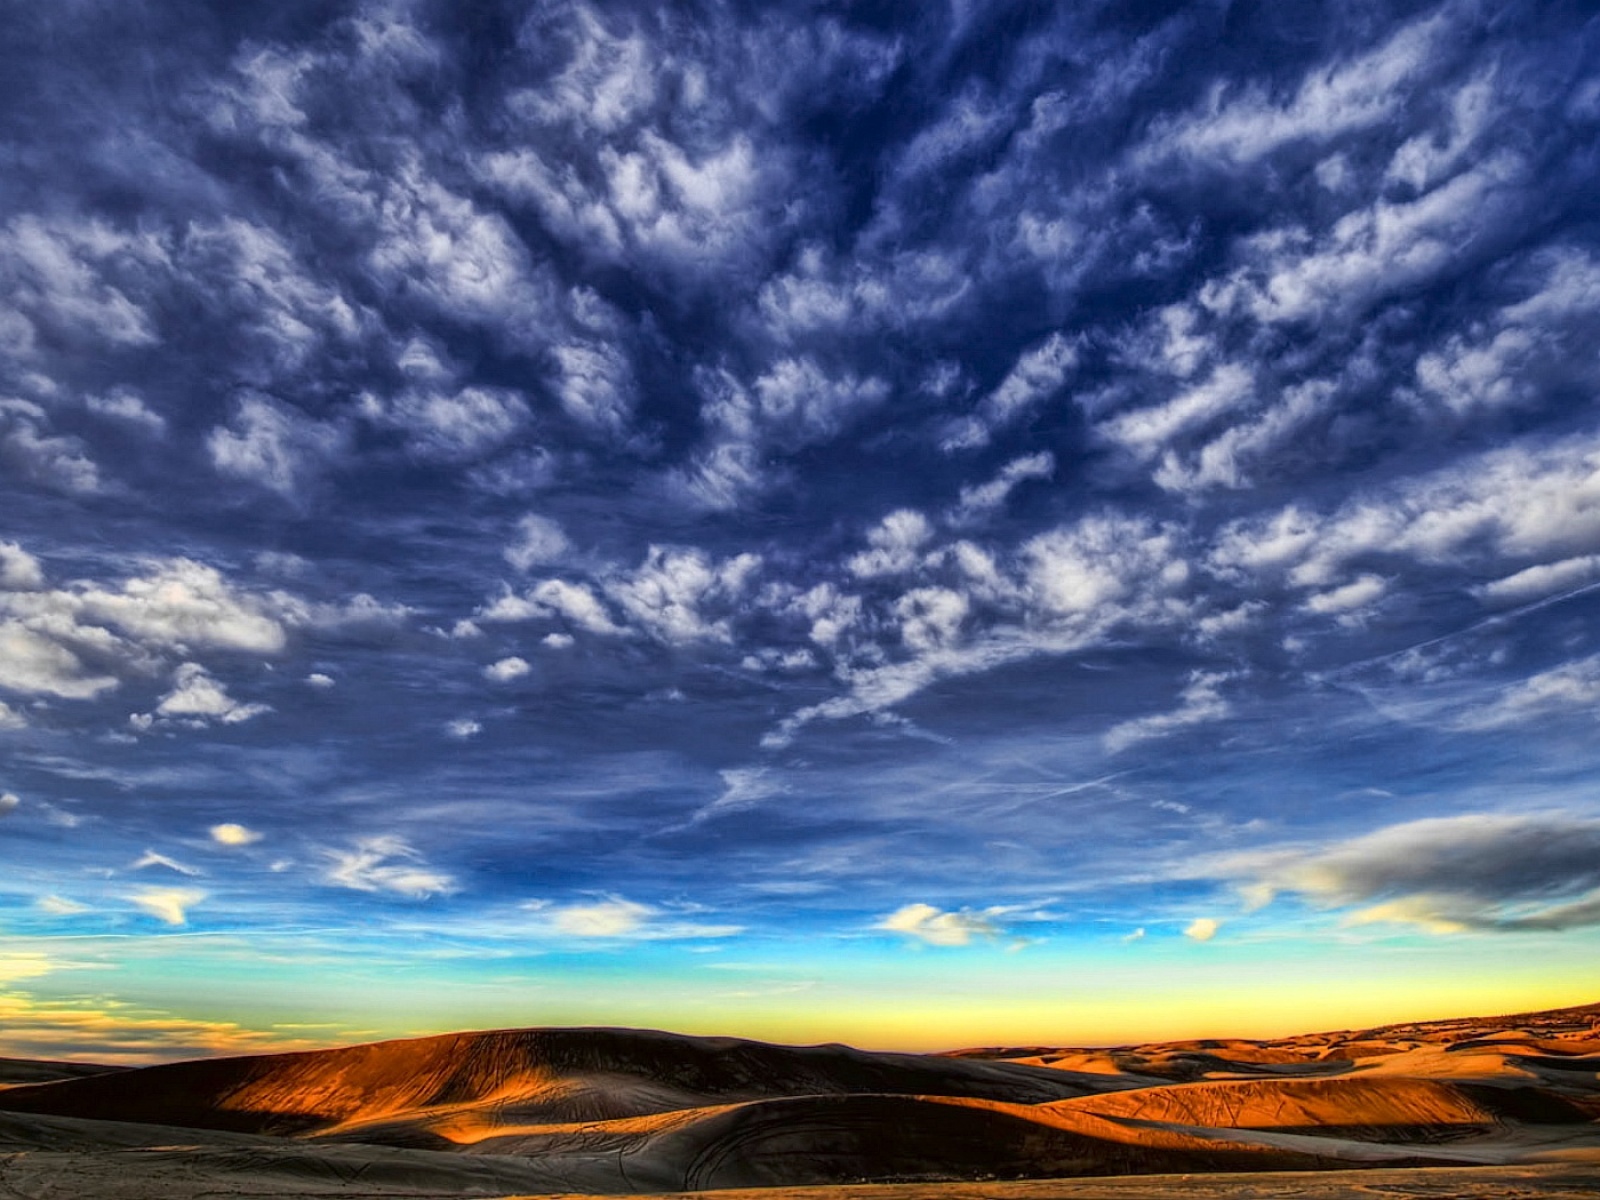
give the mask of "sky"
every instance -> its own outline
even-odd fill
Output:
[[[914,1049],[1269,1034],[1600,1000],[1600,20],[1585,3],[949,0],[948,4],[370,0],[244,5],[196,0],[63,0],[13,8],[0,35],[0,1055],[139,1061],[488,1027],[596,1023]]]

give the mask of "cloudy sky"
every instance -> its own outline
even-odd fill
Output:
[[[603,1023],[907,1047],[1271,1031],[1600,999],[1600,23],[1581,2],[742,3],[69,0],[10,12],[0,57],[0,1054],[140,1058],[491,1025]]]

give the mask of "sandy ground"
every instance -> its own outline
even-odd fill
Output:
[[[1027,1200],[1156,1197],[1600,1197],[1600,1005],[1549,1013],[1444,1021],[1268,1040],[1221,1039],[1108,1048],[991,1047],[938,1055],[871,1054],[840,1046],[790,1047],[619,1029],[515,1030],[453,1035],[297,1054],[209,1060],[101,1074],[84,1065],[0,1061],[0,1197],[188,1200],[201,1197],[659,1195],[760,1188],[762,1200]]]

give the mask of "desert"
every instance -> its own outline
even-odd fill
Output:
[[[1531,1014],[1433,1021],[1268,1039],[1204,1039],[1112,1047],[977,1047],[939,1054],[874,1053],[839,1045],[798,1047],[628,1029],[549,1028],[460,1033],[330,1049],[108,1069],[82,1063],[0,1060],[0,1183],[6,1197],[197,1200],[201,1197],[635,1195],[754,1189],[771,1200],[967,1200],[1127,1200],[1153,1196],[1350,1198],[1374,1196],[1600,1196],[1600,1004]]]

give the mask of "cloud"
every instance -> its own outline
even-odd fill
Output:
[[[1042,451],[1015,459],[1005,465],[994,479],[984,484],[962,487],[956,514],[957,520],[968,521],[979,518],[1000,508],[1018,485],[1026,480],[1051,478],[1056,468],[1056,457],[1048,451]]]
[[[31,694],[47,694],[69,699],[86,699],[119,685],[114,676],[93,673],[72,650],[17,621],[0,621],[0,687]]]
[[[1223,82],[1213,86],[1201,111],[1163,123],[1139,153],[1154,166],[1170,155],[1224,170],[1268,156],[1278,149],[1297,142],[1328,143],[1384,123],[1404,103],[1408,85],[1430,74],[1450,27],[1440,14],[1402,26],[1375,48],[1310,71],[1293,94],[1278,102],[1257,86],[1229,90]]]
[[[1498,699],[1459,718],[1458,725],[1465,730],[1489,730],[1515,727],[1533,721],[1574,715],[1592,719],[1600,700],[1600,656],[1593,656],[1543,671],[1504,689]]]
[[[167,422],[165,418],[151,409],[146,401],[135,391],[125,388],[118,388],[103,396],[91,396],[84,399],[85,407],[92,413],[121,423],[152,437],[159,437],[167,431]]]
[[[445,727],[447,735],[458,740],[467,740],[480,734],[484,728],[479,721],[468,718],[458,718],[448,722]]]
[[[1220,693],[1220,686],[1234,677],[1225,673],[1195,672],[1182,692],[1180,707],[1170,712],[1139,718],[1113,726],[1104,736],[1107,751],[1118,753],[1138,743],[1197,725],[1221,720],[1231,714],[1232,706]]]
[[[181,863],[165,855],[160,854],[152,850],[146,850],[141,857],[131,865],[131,870],[140,870],[156,867],[186,876],[196,876],[202,874],[199,870]]]
[[[143,571],[116,584],[80,580],[55,589],[31,583],[26,590],[0,590],[0,688],[83,700],[119,686],[118,673],[150,674],[170,655],[188,656],[203,650],[227,650],[274,656],[285,649],[292,626],[326,624],[335,613],[319,611],[282,592],[250,593],[235,587],[214,567],[183,558],[148,561]],[[191,685],[204,686],[204,668],[191,662],[181,669]],[[236,706],[232,711],[254,714],[253,706]]]
[[[51,894],[39,898],[36,902],[35,907],[46,914],[52,916],[70,916],[79,915],[92,910],[86,905],[57,895]]]
[[[0,700],[0,732],[20,730],[28,727],[28,723],[22,713]]]
[[[1475,813],[1406,822],[1319,848],[1266,850],[1222,859],[1213,864],[1227,876],[1270,888],[1275,894],[1293,893],[1321,908],[1354,909],[1346,918],[1350,924],[1405,923],[1434,932],[1514,932],[1578,928],[1600,924],[1600,819],[1560,811],[1537,813]]]
[[[1293,586],[1327,588],[1355,565],[1390,558],[1437,570],[1478,563],[1501,567],[1530,559],[1562,562],[1600,548],[1600,442],[1585,434],[1552,441],[1536,441],[1480,452],[1444,469],[1398,480],[1352,499],[1325,516],[1295,506],[1223,527],[1212,551],[1213,566],[1225,573],[1285,576]]]
[[[1183,930],[1184,936],[1199,942],[1208,942],[1214,938],[1220,927],[1220,922],[1212,918],[1196,918]]]
[[[551,578],[541,582],[520,596],[507,592],[478,611],[480,617],[485,621],[514,622],[549,617],[563,618],[577,628],[613,637],[626,632],[614,620],[590,586]]]
[[[701,416],[713,432],[711,440],[690,466],[674,474],[674,486],[694,503],[715,510],[730,510],[749,497],[771,489],[784,479],[784,473],[768,466],[773,450],[790,453],[835,440],[866,413],[883,405],[890,393],[889,383],[875,376],[829,372],[812,357],[778,359],[749,386],[725,370],[698,372],[695,383],[702,396]]]
[[[918,942],[938,946],[965,946],[975,937],[990,938],[998,937],[1002,930],[994,919],[994,910],[989,912],[945,911],[924,903],[911,903],[884,917],[874,928],[897,933]]]
[[[390,834],[358,840],[350,850],[325,850],[320,853],[329,862],[322,879],[330,885],[368,893],[388,892],[414,899],[426,899],[438,895],[449,895],[459,890],[456,881],[448,874],[431,869],[418,851],[402,840]]]
[[[756,807],[772,797],[784,794],[787,790],[786,786],[776,779],[768,768],[727,768],[719,772],[724,786],[720,795],[694,812],[684,827],[696,825],[715,817]]]
[[[504,388],[468,387],[453,391],[406,390],[386,404],[368,395],[361,411],[368,419],[405,431],[411,452],[423,460],[452,463],[478,459],[493,453],[511,441],[531,418],[523,397]],[[342,445],[336,438],[318,453],[324,459],[331,459]]]
[[[10,591],[24,591],[40,589],[46,582],[40,562],[15,542],[0,542],[0,588]]]
[[[891,513],[866,534],[870,549],[852,556],[847,563],[848,570],[858,578],[871,578],[908,572],[918,563],[920,551],[932,537],[933,531],[928,519],[916,510],[902,509]]]
[[[10,792],[0,793],[0,818],[11,815],[20,807],[21,802],[18,796]]]
[[[199,1057],[310,1049],[317,1043],[266,1031],[253,1030],[235,1023],[192,1020],[164,1012],[101,999],[56,998],[42,999],[18,992],[0,992],[0,1024],[4,1025],[6,1054],[41,1059],[75,1058],[93,1047],[97,1061],[125,1065],[191,1059]],[[9,960],[0,957],[0,981],[46,974],[52,965],[42,956],[14,956]]]
[[[552,519],[535,514],[528,514],[518,521],[516,538],[504,551],[505,559],[519,571],[527,572],[537,566],[542,566],[559,560],[570,550],[570,543],[560,525]]]
[[[213,841],[220,845],[228,847],[240,847],[253,844],[262,840],[264,835],[237,823],[228,822],[211,826],[208,831]]]
[[[57,964],[53,963],[46,955],[29,952],[7,952],[0,955],[0,986],[25,979],[41,977],[57,969]],[[4,1003],[4,993],[0,993],[0,1003]]]
[[[1225,363],[1217,366],[1208,378],[1158,405],[1126,413],[1099,426],[1099,432],[1140,459],[1152,459],[1182,434],[1205,427],[1249,403],[1254,398],[1254,377],[1250,370],[1237,364]]]
[[[213,428],[206,441],[214,467],[223,474],[251,482],[297,502],[307,486],[344,452],[346,433],[335,425],[314,420],[267,396],[247,396],[238,403],[230,426]]]
[[[1000,384],[981,401],[975,414],[954,423],[945,435],[942,446],[947,452],[979,448],[989,443],[997,430],[1018,421],[1029,409],[1037,407],[1061,389],[1078,360],[1078,351],[1074,344],[1061,334],[1056,333],[1022,353]]]
[[[151,916],[173,926],[182,926],[187,924],[189,910],[205,900],[208,893],[192,888],[147,888],[133,894],[128,898],[138,907]]]
[[[482,669],[484,676],[494,682],[505,683],[527,676],[532,670],[527,661],[519,657],[513,656],[498,660]]]
[[[1600,581],[1600,555],[1590,554],[1532,566],[1476,588],[1475,593],[1488,605],[1500,607],[1530,603],[1549,596],[1587,586]]]
[[[718,562],[698,549],[650,546],[643,563],[633,571],[611,577],[606,583],[605,591],[644,632],[667,644],[682,645],[704,641],[728,641],[732,633],[726,617],[709,616],[706,610],[725,606],[737,601],[762,563],[758,556],[745,553]]]
[[[241,704],[228,695],[227,690],[198,663],[188,662],[180,665],[173,674],[173,690],[163,696],[152,714],[136,725],[148,726],[150,719],[204,725],[215,721],[229,725],[241,723],[272,710],[270,706],[263,704]]]
[[[669,910],[612,895],[593,902],[554,906],[537,900],[523,907],[537,914],[541,928],[554,936],[592,941],[633,940],[649,941],[714,939],[733,936],[743,931],[741,925],[715,924],[684,920]]]

